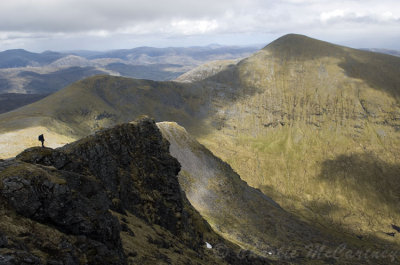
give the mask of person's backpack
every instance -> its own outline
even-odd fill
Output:
[[[43,141],[44,139],[43,134],[42,134],[40,135],[39,135],[38,139],[39,141]]]

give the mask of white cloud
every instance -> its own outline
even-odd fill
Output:
[[[215,42],[215,39],[230,41],[241,43],[259,42],[264,37],[266,43],[276,36],[292,32],[311,35],[330,41],[348,43],[354,46],[361,45],[357,40],[369,38],[381,39],[381,46],[400,38],[400,1],[396,0],[268,0],[167,0],[33,0],[0,1],[0,49],[12,48],[14,44],[23,43],[24,48],[47,49],[69,49],[72,43],[81,44],[88,48],[92,45],[99,46],[99,37],[102,41],[103,49],[126,47],[139,43],[146,45],[145,41],[150,40],[174,44],[173,39],[178,46],[180,41],[185,44],[188,39]],[[118,45],[116,40],[117,36],[121,40]]]
[[[378,16],[381,21],[395,21],[399,22],[400,18],[400,15],[395,15],[391,12],[389,11],[385,11],[387,12],[384,12],[380,14],[378,14]]]
[[[348,10],[345,10],[337,9],[335,10],[326,12],[322,12],[320,15],[320,17],[321,21],[326,23],[328,21],[332,19],[342,18],[345,17],[346,13],[348,13]]]
[[[214,31],[218,28],[218,24],[216,20],[215,19],[211,20],[189,20],[186,19],[182,20],[172,21],[171,26],[174,32],[180,33],[185,35],[189,35],[200,34],[209,33]]]
[[[377,24],[381,23],[382,25],[385,23],[394,23],[399,22],[399,17],[394,15],[392,12],[388,11],[380,13],[381,12],[363,12],[357,11],[355,12],[348,9],[338,9],[326,12],[320,13],[320,20],[324,23],[347,23],[349,22],[365,24],[369,23],[370,24],[372,23]]]

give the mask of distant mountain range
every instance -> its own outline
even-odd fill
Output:
[[[15,94],[33,94],[24,97],[8,96],[7,106],[0,108],[0,113],[20,107],[24,102],[29,103],[38,98],[38,94],[46,95],[57,91],[81,79],[99,74],[103,74],[159,81],[173,80],[177,78],[181,82],[195,81],[222,69],[235,61],[248,56],[261,47],[255,46],[244,47],[236,46],[223,46],[214,44],[202,47],[193,47],[181,48],[177,47],[163,48],[144,47],[107,51],[78,51],[60,52],[46,51],[42,53],[35,53],[20,49],[9,50],[0,52],[0,94],[8,93]],[[400,51],[382,49],[362,49],[369,51],[389,54],[400,57]]]
[[[48,51],[41,53],[34,53],[19,49],[0,52],[0,93],[21,93],[32,94],[51,93],[83,78],[98,74],[105,74],[161,81],[174,79],[183,73],[199,65],[212,60],[245,58],[260,47],[212,46],[204,47],[170,48],[162,48],[142,47],[131,49],[107,51],[103,52],[89,51],[75,51],[62,53]]]
[[[7,50],[0,53],[0,68],[12,68],[32,66],[43,66],[61,58],[64,56],[63,54],[56,52],[47,51],[42,53],[37,53],[29,52],[25,50],[21,49],[14,49],[12,50]]]

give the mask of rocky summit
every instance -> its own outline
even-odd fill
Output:
[[[14,158],[0,161],[0,264],[47,264],[51,265],[72,264],[245,264],[270,264],[266,259],[251,255],[244,256],[234,255],[240,249],[214,233],[208,224],[190,204],[180,187],[177,176],[180,170],[180,163],[168,153],[169,143],[163,138],[154,121],[144,117],[135,122],[118,125],[113,128],[100,131],[87,137],[58,149],[42,148],[29,148]],[[222,251],[214,246],[223,246]]]

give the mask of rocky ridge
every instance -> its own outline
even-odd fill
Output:
[[[42,148],[29,148],[13,159],[0,161],[0,264],[156,264],[231,264],[270,264],[267,260],[255,256],[238,258],[233,252],[239,248],[217,236],[187,200],[178,183],[177,175],[180,170],[180,163],[168,153],[169,144],[162,136],[152,119],[143,118],[135,122],[119,125],[113,128],[101,131],[58,149]],[[214,245],[221,243],[226,247],[222,256],[214,251],[206,248],[205,241]]]

